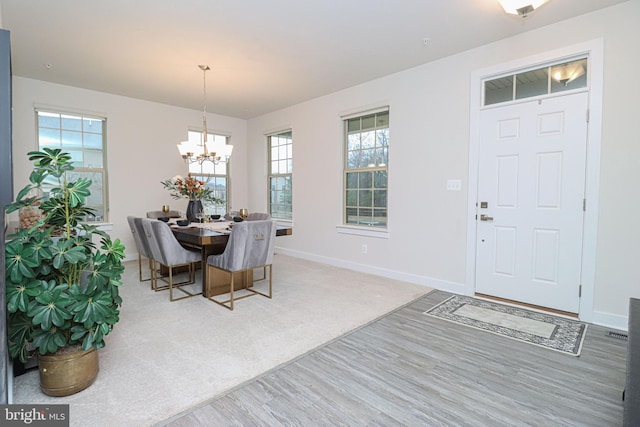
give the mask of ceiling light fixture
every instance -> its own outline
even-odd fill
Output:
[[[203,140],[202,144],[195,143],[190,141],[184,141],[177,145],[179,151],[181,156],[186,163],[193,163],[198,162],[201,164],[205,161],[210,161],[216,164],[228,161],[231,155],[233,149],[233,145],[223,144],[216,144],[211,146],[211,151],[207,145],[208,137],[206,118],[207,101],[206,88],[206,72],[210,70],[209,65],[197,65],[203,72],[203,96],[204,100],[203,115]]]
[[[525,18],[532,12],[539,7],[549,0],[499,0],[499,1],[506,13],[522,16],[520,17]]]

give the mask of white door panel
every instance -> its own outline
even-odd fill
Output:
[[[582,247],[587,129],[586,116],[588,98],[587,92],[489,109],[481,111],[478,191],[478,225],[476,269],[476,292],[570,312],[578,313]],[[486,220],[481,220],[480,215],[484,215]]]

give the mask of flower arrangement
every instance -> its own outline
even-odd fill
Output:
[[[205,181],[198,180],[189,173],[184,179],[181,175],[177,175],[170,179],[161,182],[165,189],[169,190],[173,199],[187,198],[190,200],[197,200],[215,203],[220,203],[223,201],[213,196],[213,189],[207,186]]]

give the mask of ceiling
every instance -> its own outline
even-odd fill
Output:
[[[0,27],[11,31],[13,75],[200,110],[203,108],[203,75],[197,64],[208,64],[212,70],[207,73],[207,111],[244,119],[254,117],[520,33],[619,3],[626,0],[551,0],[526,18],[505,14],[497,0],[207,0],[0,0]]]

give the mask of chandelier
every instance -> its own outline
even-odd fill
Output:
[[[526,18],[529,14],[549,0],[499,0],[499,2],[502,6],[506,13],[520,16]]]
[[[181,156],[186,163],[193,163],[197,162],[201,164],[206,161],[210,161],[216,164],[228,161],[234,146],[223,143],[215,143],[210,146],[207,145],[208,140],[208,136],[206,120],[207,99],[206,92],[206,72],[210,70],[209,65],[197,65],[203,72],[203,97],[204,101],[203,116],[203,139],[202,144],[190,141],[184,141],[176,145],[177,146]]]

